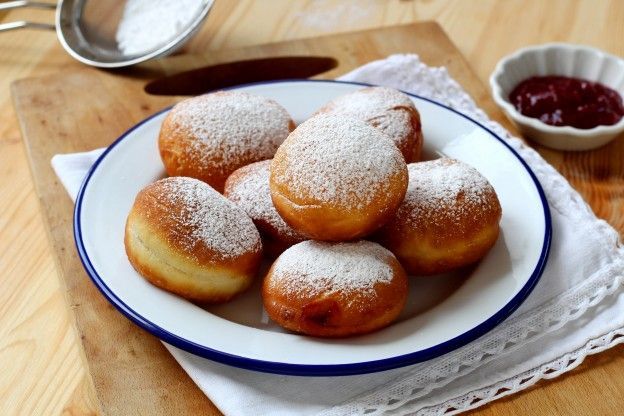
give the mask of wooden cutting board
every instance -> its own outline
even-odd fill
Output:
[[[417,53],[425,63],[435,66],[444,66],[490,116],[512,129],[457,49],[436,23],[427,22],[403,26],[284,42],[235,50],[212,52],[207,56],[189,55],[169,58],[128,70],[109,72],[89,68],[38,78],[20,80],[13,84],[12,92],[38,195],[40,199],[51,243],[56,255],[59,273],[66,289],[66,300],[75,317],[75,324],[82,342],[86,366],[101,414],[148,414],[152,415],[219,414],[215,406],[206,398],[155,337],[135,326],[112,307],[89,280],[77,256],[72,235],[72,203],[51,169],[50,160],[54,154],[84,151],[108,145],[124,131],[145,117],[181,98],[146,95],[143,88],[147,82],[162,76],[205,65],[254,58],[291,55],[318,55],[331,56],[338,60],[339,66],[317,78],[333,78],[367,62],[395,53]],[[554,161],[563,160],[555,154]]]

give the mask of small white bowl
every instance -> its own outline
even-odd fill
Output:
[[[580,129],[568,126],[551,126],[535,118],[527,117],[516,110],[509,100],[509,94],[518,83],[532,76],[557,75],[583,79],[600,83],[611,88],[624,97],[624,60],[591,47],[559,43],[550,43],[521,49],[499,61],[489,80],[495,101],[519,128],[523,135],[543,145],[554,149],[579,151],[596,148],[606,144],[624,131],[624,117],[615,124],[608,126],[600,126],[590,129]]]

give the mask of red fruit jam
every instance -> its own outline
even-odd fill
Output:
[[[530,77],[517,85],[509,96],[511,102],[519,112],[526,116],[538,119],[547,124],[555,126],[570,126],[582,129],[589,129],[601,125],[612,125],[618,122],[624,115],[624,107],[622,97],[615,91],[601,84],[580,79],[560,76]]]

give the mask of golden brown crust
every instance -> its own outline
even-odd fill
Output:
[[[395,254],[410,275],[430,275],[442,273],[474,263],[486,255],[495,243],[499,234],[499,224],[502,214],[500,203],[493,187],[474,169],[458,161],[450,159],[440,159],[435,161],[418,163],[409,165],[410,183],[405,199],[394,216],[376,235],[375,239]],[[438,175],[444,172],[444,168],[461,166],[466,175],[473,179],[466,180],[469,187],[451,184],[451,189],[439,183],[439,178],[426,177],[435,169]],[[427,189],[432,184],[440,188],[435,190]]]
[[[358,209],[337,205],[321,205],[313,198],[297,198],[286,187],[271,183],[271,193],[273,204],[279,213],[289,225],[311,239],[327,241],[347,241],[364,237],[372,233],[392,218],[402,200],[407,186],[406,179],[400,172],[388,180],[386,189],[388,190],[384,197],[380,196],[369,203],[365,210]]]
[[[224,190],[224,196],[242,208],[252,220],[262,234],[264,251],[272,257],[275,257],[289,247],[308,238],[291,227],[280,217],[274,206],[271,197],[269,186],[269,168],[271,159],[250,164],[234,171],[227,179]]]
[[[407,109],[410,115],[411,132],[408,133],[407,145],[403,148],[401,150],[405,158],[407,163],[413,163],[421,160],[422,152],[424,141],[422,130],[422,126],[419,113],[415,107]]]
[[[274,101],[269,99],[235,91],[221,91],[185,100],[174,107],[163,121],[159,135],[159,151],[168,176],[187,176],[202,180],[221,192],[228,176],[235,170],[250,163],[271,158],[279,146],[291,131],[295,129],[295,124],[284,108]]]
[[[297,242],[287,243],[283,241],[274,239],[268,234],[263,234],[262,236],[263,254],[269,259],[275,259],[286,250],[293,245]]]
[[[194,179],[177,177],[164,179],[144,188],[137,196],[126,223],[124,242],[128,259],[136,270],[152,284],[191,300],[209,302],[225,301],[249,287],[257,271],[261,260],[262,249],[258,233],[250,219],[242,212],[237,212],[235,207],[207,185]],[[228,219],[229,225],[218,230],[219,234],[230,233],[233,241],[218,240],[204,241],[215,223],[198,221],[194,218],[189,218],[189,210],[196,212],[195,202],[207,205],[214,205],[219,210],[233,210],[220,218]],[[175,194],[180,182],[188,184],[190,180],[192,185],[208,189],[209,198],[188,201]],[[237,239],[241,233],[245,238]]]
[[[364,237],[377,229],[392,216],[404,197],[407,187],[407,169],[401,154],[388,138],[367,124],[354,118],[331,115],[317,115],[298,127],[279,148],[270,166],[270,190],[273,203],[280,216],[292,227],[310,238],[327,241],[344,241]]]
[[[441,239],[436,239],[433,233],[424,234],[397,232],[393,234],[384,228],[378,241],[393,252],[399,259],[409,274],[426,276],[448,272],[477,262],[485,256],[496,242],[499,234],[499,224],[484,224],[478,234],[473,234],[472,238],[467,237],[445,236],[444,240],[449,242],[445,245],[438,244]],[[437,240],[437,244],[431,242]]]
[[[385,87],[367,87],[338,97],[324,105],[316,114],[339,114],[353,116],[368,123],[378,129],[391,138],[404,156],[406,163],[416,162],[420,160],[423,143],[422,127],[419,113],[410,98],[405,94],[397,90]]]
[[[355,287],[342,291],[300,291],[296,296],[287,287],[293,283],[276,278],[276,264],[281,259],[276,260],[264,279],[262,290],[263,302],[269,317],[281,326],[291,331],[318,337],[347,337],[372,332],[387,326],[397,318],[406,303],[408,289],[407,276],[400,263],[388,251],[388,256],[384,256],[384,262],[391,268],[391,281],[375,283],[372,290],[368,291]],[[305,242],[304,244],[316,242]]]

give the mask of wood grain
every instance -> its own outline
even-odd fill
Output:
[[[182,56],[144,66],[135,70],[112,74],[92,69],[81,69],[47,76],[16,81],[11,88],[38,195],[45,210],[44,214],[62,280],[66,286],[67,299],[75,316],[77,329],[83,345],[87,368],[92,379],[101,414],[120,414],[126,409],[140,409],[150,414],[191,414],[212,412],[216,410],[179,367],[156,338],[145,333],[118,313],[95,288],[85,274],[73,248],[73,236],[71,232],[72,206],[51,168],[49,161],[54,154],[82,151],[107,145],[127,129],[148,115],[174,102],[176,97],[149,96],[143,89],[149,78],[167,73],[172,66],[179,69],[198,64],[203,65],[258,57],[324,53],[337,59],[339,65],[321,77],[333,78],[372,60],[402,51],[418,53],[425,62],[437,66],[442,65],[491,111],[494,117],[503,121],[503,116],[490,100],[485,89],[448,38],[436,23],[418,24],[283,42],[213,53],[209,55]]]
[[[153,97],[148,104],[139,81],[111,89],[111,76],[104,72],[78,70],[58,83],[57,75],[21,81],[14,84],[15,105],[19,112],[27,109],[30,118],[19,117],[24,137],[41,137],[36,146],[27,140],[27,149],[37,187],[37,193],[46,209],[44,214],[65,286],[68,302],[71,306],[85,354],[84,364],[96,389],[96,407],[92,408],[102,414],[121,414],[128,409],[140,409],[147,414],[163,414],[192,415],[202,412],[214,413],[216,409],[168,354],[162,344],[155,337],[147,336],[112,307],[90,282],[76,256],[72,236],[72,204],[51,169],[49,161],[52,155],[105,146],[134,123],[170,102],[171,98]],[[88,96],[99,97],[86,107],[83,100],[74,98],[84,95],[87,90]]]
[[[0,169],[3,179],[0,183],[0,353],[0,414],[85,414],[97,407],[89,385],[84,382],[84,367],[58,281],[55,261],[48,245],[18,128],[9,97],[9,84],[15,79],[58,72],[80,67],[61,50],[52,33],[36,31],[21,31],[0,34]],[[318,35],[432,19],[439,23],[468,60],[482,82],[486,83],[490,72],[501,57],[521,46],[555,40],[589,44],[619,55],[624,56],[624,3],[620,1],[560,0],[545,2],[538,0],[484,0],[477,2],[442,0],[388,1],[360,0],[272,1],[269,7],[264,1],[244,0],[240,1],[218,1],[204,28],[184,51],[200,53]],[[571,374],[485,407],[476,413],[493,414],[618,414],[624,389],[624,365],[621,348],[615,348],[588,360]],[[622,201],[621,143],[613,149],[605,148],[595,158],[592,151],[580,156],[541,149],[542,154],[558,166],[589,201],[599,215],[610,219],[622,233],[621,210],[602,208],[602,201]],[[50,22],[50,15],[36,11],[19,10],[6,13],[3,22],[26,18]]]

